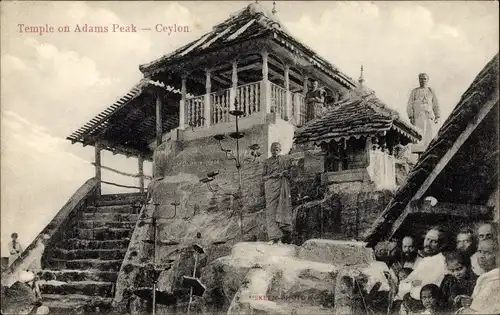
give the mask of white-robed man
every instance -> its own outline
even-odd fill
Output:
[[[408,101],[407,112],[409,118],[412,124],[421,129],[423,138],[420,142],[412,147],[412,152],[417,153],[422,153],[426,148],[435,135],[437,130],[436,125],[438,123],[440,116],[440,112],[438,100],[433,90],[429,87],[427,85],[429,79],[428,75],[424,73],[419,73],[419,80],[420,86],[412,90]]]
[[[398,299],[403,299],[405,308],[412,312],[419,311],[422,306],[420,299],[420,291],[423,286],[427,284],[434,284],[439,286],[447,272],[445,258],[442,253],[443,249],[448,245],[448,236],[446,231],[439,227],[432,227],[427,233],[424,240],[424,246],[422,252],[424,256],[420,261],[414,270],[410,273],[408,277],[399,284]]]
[[[487,222],[489,223],[483,223],[479,225],[477,232],[477,239],[480,241],[491,239],[497,239],[497,228],[496,224],[492,222]],[[479,255],[478,251],[472,255],[471,260],[473,272],[477,275],[481,275],[486,272],[485,271],[484,269],[480,267],[478,260],[479,256]]]
[[[478,247],[478,263],[485,272],[477,280],[472,296],[472,304],[469,306],[471,311],[463,313],[480,314],[500,314],[500,270],[498,266],[500,261],[499,256],[500,255],[499,250],[498,241],[493,239],[485,239],[487,240],[480,241]]]

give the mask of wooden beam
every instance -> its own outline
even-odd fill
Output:
[[[100,145],[102,149],[104,149],[108,150],[112,152],[117,151],[122,154],[129,156],[138,156],[139,154],[143,154],[146,159],[145,153],[131,148],[125,147],[121,145],[116,144],[110,141],[104,140],[99,140]],[[147,158],[150,159],[149,155]]]
[[[303,76],[292,69],[290,67],[289,71],[289,75],[294,77],[300,81],[303,77]],[[283,65],[276,61],[271,57],[267,59],[270,65],[271,64],[276,67],[280,69],[283,68]]]
[[[490,216],[493,212],[493,207],[489,206],[482,205],[466,204],[444,203],[439,202],[434,206],[430,205],[430,201],[426,201],[425,199],[421,199],[410,202],[409,209],[409,214],[418,214],[422,213],[433,214],[439,214],[457,216],[467,218],[484,218]]]
[[[237,69],[239,73],[240,72],[245,71],[251,69],[260,68],[258,67],[262,64],[260,62],[256,62],[258,63],[248,65],[246,66],[240,67]],[[232,69],[227,71],[221,72],[223,74],[232,74]]]
[[[444,155],[436,165],[424,182],[416,192],[403,212],[394,223],[391,229],[389,236],[393,236],[403,223],[410,212],[410,206],[411,202],[422,198],[424,194],[442,171],[461,147],[471,135],[477,127],[484,119],[498,101],[498,91],[494,91],[491,99],[481,108],[476,117],[476,119],[472,119],[468,124],[464,131],[460,135],[452,146]]]
[[[230,82],[223,79],[219,76],[218,76],[213,73],[212,74],[212,78],[216,81],[224,85],[225,86],[229,86],[231,85]]]

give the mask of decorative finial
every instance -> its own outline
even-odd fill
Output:
[[[272,13],[274,16],[277,12],[276,7],[276,1],[273,1],[273,6]]]
[[[361,73],[359,78],[358,81],[362,86],[364,82],[365,81],[363,75],[363,65],[361,65]]]

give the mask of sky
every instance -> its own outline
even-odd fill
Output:
[[[94,149],[64,140],[68,135],[127,93],[142,76],[138,67],[200,37],[214,26],[251,2],[246,1],[120,2],[62,2],[19,2],[1,1],[1,230],[2,256],[7,255],[6,243],[12,232],[17,232],[25,247],[45,227],[73,193],[88,179],[94,176],[93,161]],[[410,90],[418,85],[417,73],[426,72],[430,76],[429,85],[435,90],[441,105],[442,117],[446,118],[477,74],[498,51],[499,11],[498,3],[491,1],[381,2],[276,1],[277,16],[290,33],[354,79],[358,78],[363,64],[365,82],[389,106],[397,110],[406,118],[405,107]],[[59,26],[69,26],[71,30],[84,24],[96,26],[135,25],[139,32],[122,33],[116,32],[100,33],[56,32]],[[137,160],[105,152],[102,158],[103,164],[131,173],[137,173]],[[27,26],[53,26],[56,31],[43,34],[21,32],[20,24]],[[190,31],[173,33],[155,31],[156,24],[186,26]],[[103,179],[138,185],[133,179],[118,177],[103,170]],[[269,10],[273,2],[260,1]],[[147,173],[152,173],[149,162],[145,167]],[[114,192],[108,186],[102,192]],[[153,28],[142,32],[140,28]]]

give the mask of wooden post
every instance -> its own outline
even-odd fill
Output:
[[[187,78],[183,77],[181,83],[181,96],[179,112],[179,129],[184,130],[185,128],[185,111],[186,91],[186,79]]]
[[[266,114],[271,113],[271,95],[270,86],[268,78],[269,71],[268,66],[268,54],[266,50],[262,54],[262,75],[261,88],[260,103],[261,111],[263,111],[265,115]]]
[[[162,103],[161,94],[158,90],[156,93],[156,143],[158,147],[162,142],[162,132],[163,134],[162,125]]]
[[[304,97],[305,97],[308,91],[308,83],[309,79],[307,75],[304,76],[303,85],[303,90],[302,92]]]
[[[230,110],[236,109],[235,108],[235,103],[237,96],[238,77],[237,70],[237,61],[233,61],[232,66],[232,83],[230,101]],[[238,104],[239,108],[241,108],[240,106],[243,104]]]
[[[209,127],[211,123],[211,114],[212,116],[210,100],[211,86],[211,74],[209,70],[206,70],[206,93],[204,99],[204,119],[205,117],[204,123],[205,127]]]
[[[97,186],[96,195],[99,196],[101,195],[101,146],[99,142],[100,141],[96,141],[94,145],[95,147],[95,177],[97,181]]]
[[[304,104],[301,104],[299,110],[298,110],[301,122],[301,124],[304,124],[306,122],[307,118],[307,98],[306,98],[308,90],[308,81],[309,79],[307,75],[304,76],[303,87],[303,91],[302,91],[304,98]]]
[[[143,193],[144,191],[144,176],[143,165],[144,159],[142,154],[139,154],[138,157],[138,164],[139,182],[140,192]]]
[[[293,107],[290,89],[289,84],[290,86],[289,75],[289,65],[285,65],[284,74],[284,82],[286,93],[285,113],[284,118],[285,116],[285,120],[291,120],[292,116],[292,105]]]

